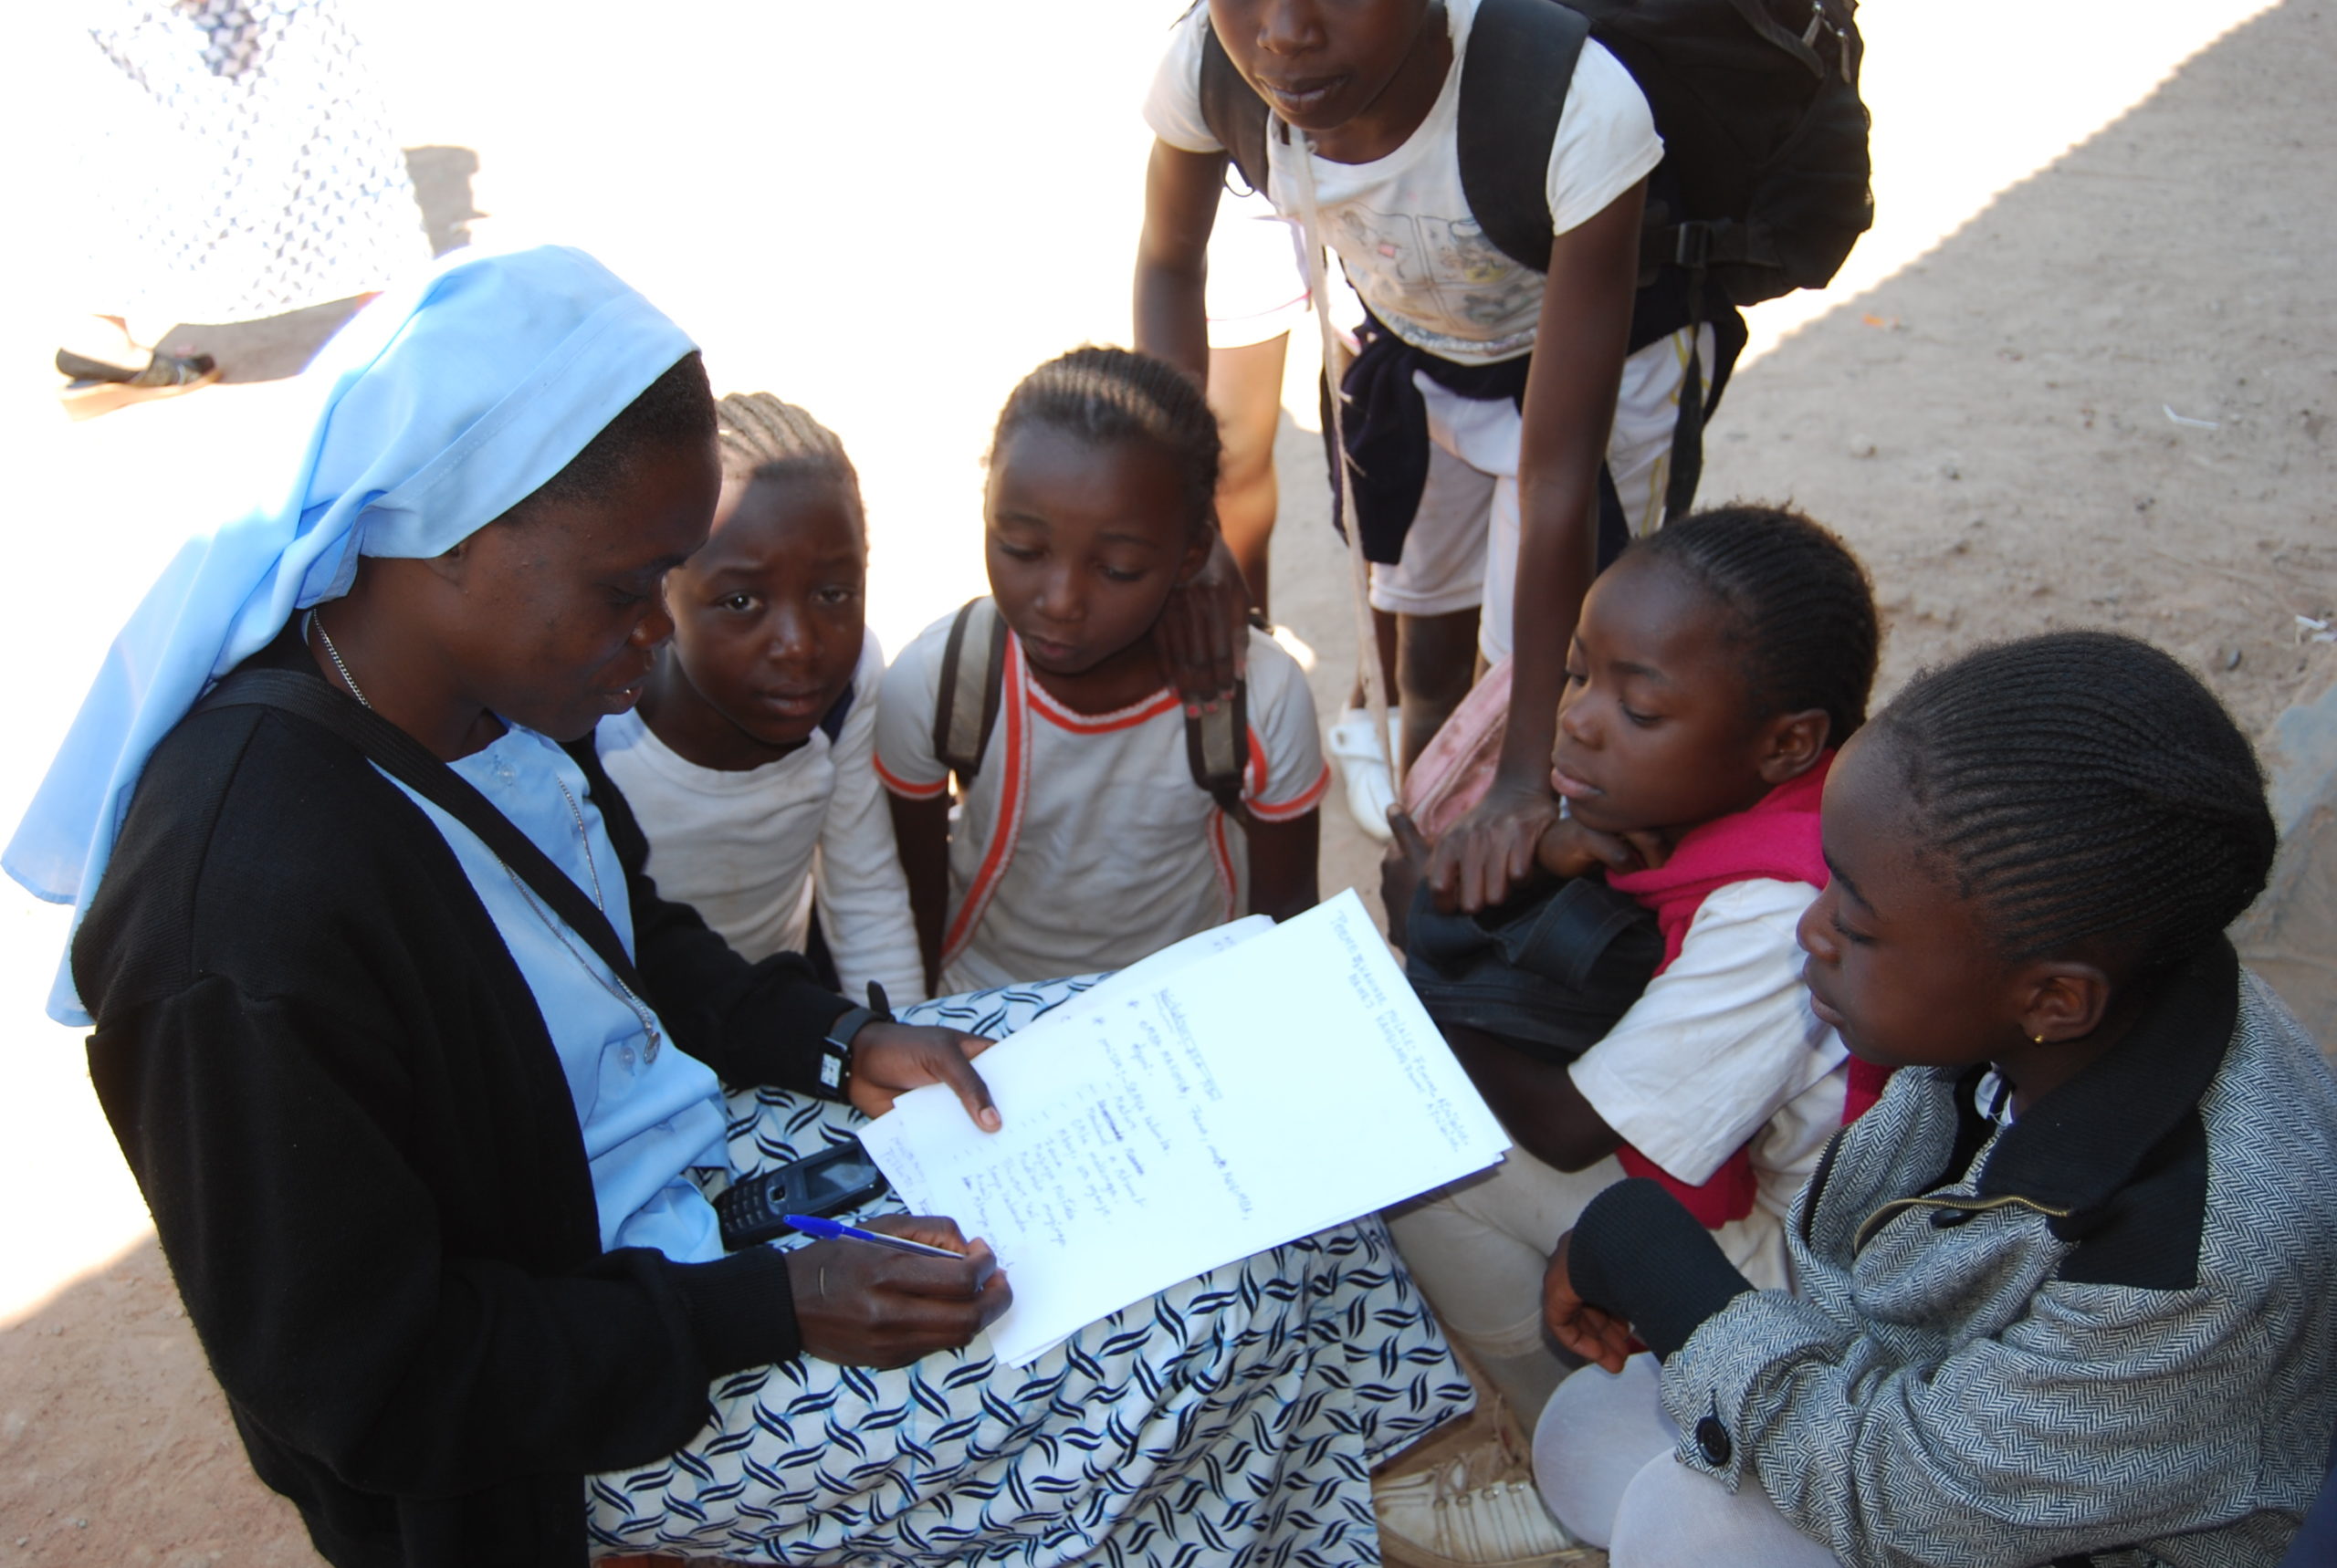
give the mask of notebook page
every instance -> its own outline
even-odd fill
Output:
[[[1015,1304],[989,1332],[1001,1359],[1022,1365],[1075,1330],[1181,1280],[1463,1176],[1495,1161],[1509,1143],[1406,984],[1358,898],[1350,890],[1305,915],[1168,971],[1096,988],[985,1053],[980,1061],[1005,1124],[998,1134],[981,1134],[946,1088],[917,1090],[862,1132],[863,1143],[913,1210],[948,1216],[995,1248],[1014,1288]]]

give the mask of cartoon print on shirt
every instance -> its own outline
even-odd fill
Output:
[[[1441,218],[1378,211],[1347,203],[1326,215],[1330,239],[1355,288],[1399,337],[1432,352],[1452,353],[1478,361],[1531,348],[1544,283],[1543,276],[1517,265],[1491,243],[1472,217]],[[1467,323],[1483,330],[1465,339],[1437,330],[1427,322]]]
[[[1460,220],[1419,219],[1428,236],[1432,274],[1462,279],[1467,288],[1454,303],[1455,313],[1483,327],[1495,329],[1522,317],[1531,321],[1538,317],[1545,281],[1543,275],[1519,266],[1486,237],[1480,225],[1472,217]]]

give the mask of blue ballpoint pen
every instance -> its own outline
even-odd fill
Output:
[[[817,1239],[853,1239],[913,1254],[956,1260],[962,1254],[907,1239],[879,1233],[819,1217],[784,1214],[782,1219],[801,1233]]]

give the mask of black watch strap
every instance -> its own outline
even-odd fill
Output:
[[[820,1092],[828,1098],[838,1101],[845,1100],[852,1074],[852,1040],[864,1026],[877,1019],[877,1015],[866,1007],[854,1005],[837,1016],[820,1044]]]

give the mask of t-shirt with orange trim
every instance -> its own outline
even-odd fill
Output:
[[[1190,775],[1181,704],[1169,688],[1110,715],[1076,715],[1031,680],[1017,641],[1010,632],[1000,713],[972,786],[953,816],[943,979],[944,994],[1124,967],[1173,942],[1241,915],[1247,904],[1246,840]],[[1251,766],[1243,797],[1254,817],[1286,821],[1315,809],[1329,783],[1311,695],[1297,663],[1267,635],[1251,631],[1248,677]],[[933,799],[947,790],[948,772],[935,752],[931,729],[950,617],[941,618],[900,653],[886,674],[878,707],[876,768],[885,787],[907,799]]]

